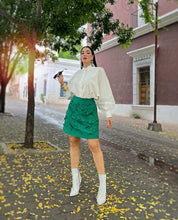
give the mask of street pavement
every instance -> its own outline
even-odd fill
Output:
[[[44,141],[50,143],[59,150],[56,150],[47,152],[43,151],[39,152],[31,151],[27,153],[19,154],[8,153],[3,144],[10,143],[24,142],[26,111],[26,102],[22,102],[12,98],[7,97],[6,102],[6,111],[10,114],[0,114],[0,167],[1,171],[0,176],[0,219],[65,219],[137,219],[141,220],[148,219],[173,220],[178,219],[178,207],[177,203],[178,197],[178,125],[162,124],[163,132],[153,132],[146,129],[149,121],[140,119],[135,119],[113,115],[113,127],[109,129],[106,128],[106,121],[102,114],[99,114],[100,120],[100,142],[104,155],[107,178],[107,200],[105,204],[101,206],[96,205],[96,199],[98,187],[98,178],[91,154],[88,148],[86,140],[82,139],[81,144],[81,151],[80,170],[82,178],[82,182],[79,195],[75,197],[69,197],[71,185],[71,179],[68,136],[62,130],[62,125],[67,105],[36,105],[35,110],[35,119],[34,142]]]

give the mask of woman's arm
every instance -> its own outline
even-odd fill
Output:
[[[111,113],[115,106],[115,102],[110,85],[109,81],[107,77],[103,68],[100,68],[98,74],[98,89],[99,89],[98,93],[98,97],[96,101],[98,107],[100,111],[105,113],[106,118],[113,118]],[[109,119],[109,123],[111,123],[111,120]]]

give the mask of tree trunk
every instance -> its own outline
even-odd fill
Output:
[[[5,113],[5,97],[6,89],[6,85],[3,81],[1,85],[0,98],[0,111],[1,113]]]
[[[34,87],[33,83],[34,79],[34,71],[35,53],[35,46],[31,48],[29,48],[29,59],[28,76],[28,101],[27,112],[26,123],[25,140],[24,147],[29,148],[33,148],[33,144],[34,128],[34,109],[35,105],[34,98]]]

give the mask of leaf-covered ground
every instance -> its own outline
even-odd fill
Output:
[[[33,144],[33,148],[26,148],[24,147],[24,143],[6,143],[6,147],[9,153],[19,154],[23,153],[32,152],[40,152],[38,151],[42,152],[53,151],[57,150],[56,148],[51,145],[49,144],[51,143],[41,142],[34,142]]]
[[[101,206],[96,205],[96,198],[98,186],[98,178],[91,155],[85,145],[82,149],[81,165],[80,169],[82,177],[82,183],[79,196],[73,197],[69,197],[71,185],[71,178],[69,152],[65,151],[61,153],[44,153],[12,155],[1,155],[0,160],[0,166],[1,170],[0,179],[0,219],[41,219],[45,218],[54,219],[123,219],[177,219],[176,201],[177,197],[177,185],[172,183],[169,179],[169,171],[162,171],[158,168],[149,167],[141,161],[131,159],[131,155],[128,155],[123,152],[114,155],[108,152],[104,153],[106,163],[107,177],[107,202]]]
[[[71,185],[71,177],[69,151],[69,144],[67,135],[55,125],[46,122],[35,116],[35,125],[34,142],[41,141],[50,142],[61,148],[64,152],[31,152],[20,154],[7,154],[0,148],[0,220],[23,219],[42,219],[63,220],[67,219],[71,220],[90,219],[135,219],[142,220],[146,219],[157,220],[174,220],[178,219],[178,175],[168,170],[157,167],[150,166],[144,161],[138,159],[132,152],[116,149],[111,149],[110,146],[103,146],[107,178],[107,202],[101,206],[96,205],[96,199],[98,187],[98,176],[93,161],[92,156],[85,142],[81,142],[81,157],[80,170],[82,177],[82,182],[79,195],[75,197],[69,197]],[[105,125],[104,120],[100,124],[101,130],[100,134],[112,141],[123,147],[136,150],[157,156],[169,162],[176,163],[177,147],[177,131],[174,127],[162,133],[151,133],[145,130],[143,121],[137,121],[129,120],[119,117],[114,120],[114,128],[102,130]],[[13,113],[13,117],[5,116],[0,115],[0,138],[1,142],[19,142],[23,143],[25,130],[25,124],[26,110],[24,110],[24,103],[14,101],[8,104],[8,111]],[[61,116],[56,113],[56,119]]]

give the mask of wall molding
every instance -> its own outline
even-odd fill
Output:
[[[150,54],[151,52],[151,54],[155,52],[155,44],[154,44],[141,48],[131,51],[127,52],[128,55],[134,58],[141,57],[145,55],[146,54]],[[159,45],[158,46],[159,48]]]

